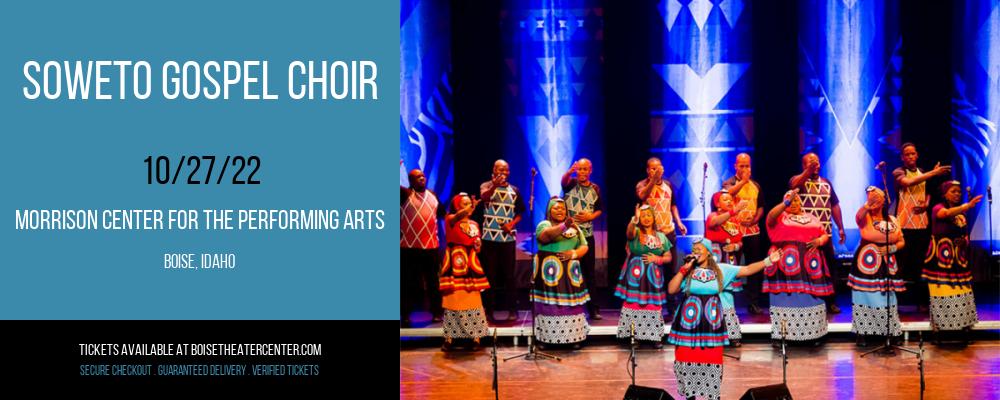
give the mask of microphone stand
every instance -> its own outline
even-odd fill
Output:
[[[634,328],[634,321],[631,324],[631,340],[629,362],[631,365],[631,371],[630,375],[632,382],[632,386],[635,386],[635,378],[636,372],[635,372],[637,364],[636,361],[635,352],[636,346]]]
[[[883,255],[882,265],[886,270],[885,278],[886,292],[886,298],[887,304],[886,308],[887,316],[886,321],[885,344],[860,355],[861,359],[865,356],[876,352],[881,351],[879,354],[885,357],[893,357],[897,354],[893,350],[898,349],[912,354],[919,355],[919,353],[915,351],[901,347],[897,347],[892,344],[891,325],[891,308],[889,302],[889,293],[891,283],[889,277],[889,254],[888,250],[889,242],[889,235],[891,230],[892,224],[891,218],[888,213],[888,206],[891,202],[890,192],[888,190],[885,169],[884,167],[881,170],[886,197],[883,202],[881,211],[886,215],[885,224],[885,244],[886,250]],[[895,290],[892,288],[893,296],[895,298]],[[884,166],[884,162],[879,165]]]
[[[534,291],[534,286],[535,278],[533,273],[529,292],[529,300],[531,304],[531,308],[530,312],[532,317],[532,321],[531,334],[528,339],[528,352],[507,358],[503,359],[504,363],[509,360],[523,357],[526,360],[549,359],[553,359],[561,362],[561,358],[536,350],[535,337],[535,322],[536,314],[533,306],[534,302],[534,297],[530,291]],[[532,226],[534,226],[533,218],[534,182],[535,175],[537,174],[536,170],[532,167],[531,174],[532,178],[531,183],[531,191],[529,199],[529,214]],[[534,252],[534,246],[535,236],[532,232],[532,249]]]
[[[498,383],[498,374],[497,351],[497,328],[494,328],[493,350],[491,355],[491,359],[493,368],[493,376],[492,389],[495,393],[495,399],[498,400],[499,398]]]
[[[918,331],[919,339],[919,347],[918,358],[919,360],[918,365],[918,369],[920,372],[920,399],[923,400],[923,396],[925,388],[924,368],[923,367],[924,360],[923,353],[923,348],[922,331]]]
[[[781,321],[781,344],[782,358],[783,380],[783,384],[787,385],[787,365],[788,363],[787,358],[785,337],[786,335],[786,318],[783,317]]]

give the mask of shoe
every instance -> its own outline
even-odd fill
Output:
[[[751,304],[752,305],[749,305],[747,309],[750,314],[763,314],[763,311],[759,306]]]
[[[920,313],[928,313],[929,311],[929,306],[925,304],[920,304],[918,308]]]
[[[858,334],[856,338],[856,345],[859,347],[863,347],[867,346],[866,340],[864,335],[862,334]]]
[[[903,341],[901,336],[894,336],[890,338],[890,344],[894,346],[899,347],[903,345]]]
[[[742,347],[742,345],[740,339],[735,339],[731,341],[732,348],[733,347],[737,348]]]
[[[542,350],[542,351],[546,350],[547,346],[542,342],[539,342],[537,340],[535,346],[537,350]]]
[[[821,339],[817,339],[813,341],[809,344],[813,347],[819,347],[823,345],[824,343]]]
[[[829,304],[828,307],[828,312],[831,314],[839,314],[841,313],[841,309],[835,304]]]
[[[596,309],[594,309],[590,311],[590,315],[592,320],[602,320],[603,318],[598,309],[594,308]]]
[[[479,340],[475,340],[472,345],[471,350],[472,351],[477,351],[481,350],[481,346]]]
[[[512,311],[514,312],[510,312],[508,318],[507,317],[506,321],[517,321],[518,319],[518,315],[517,311]]]
[[[443,321],[443,315],[441,314],[434,314],[432,318],[432,322],[437,323],[439,323]]]
[[[653,341],[652,344],[654,349],[661,349],[664,347],[662,341]]]
[[[452,343],[448,341],[445,341],[441,348],[443,352],[444,351],[447,352],[452,350]]]
[[[781,348],[781,344],[780,340],[776,339],[772,339],[772,347],[779,349]]]
[[[573,350],[577,350],[581,349],[581,344],[579,343],[574,343],[569,347]]]

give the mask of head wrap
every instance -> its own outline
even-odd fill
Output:
[[[947,181],[943,183],[939,186],[939,193],[943,199],[946,192],[950,190],[950,188],[954,186],[958,186],[961,187],[961,183],[960,182],[956,180],[951,180],[953,181]]]
[[[456,212],[458,211],[460,207],[461,199],[464,197],[468,197],[468,194],[464,192],[461,192],[452,198],[452,210]]]
[[[712,258],[716,257],[712,253],[712,243],[709,239],[705,238],[700,238],[702,239],[697,240],[692,243],[692,251],[695,244],[700,244],[704,246],[709,253]]]

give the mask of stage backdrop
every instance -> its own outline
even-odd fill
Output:
[[[453,143],[451,104],[452,91],[449,83],[451,39],[450,6],[448,0],[402,0],[400,15],[400,158],[400,185],[409,187],[407,176],[409,170],[418,169],[423,171],[427,180],[426,186],[437,193],[442,200],[448,199],[454,178],[452,149]]]
[[[891,172],[899,163],[900,126],[902,71],[902,39],[899,27],[899,5],[897,0],[819,0],[799,2],[799,76],[800,154],[817,153],[821,163],[820,175],[829,179],[839,199],[847,238],[845,245],[837,245],[839,238],[836,227],[831,228],[837,253],[853,253],[860,239],[853,216],[866,200],[866,188],[870,185],[883,186],[881,175],[874,167],[884,160],[889,168],[887,179],[891,180]],[[788,176],[801,172],[801,168]]]
[[[679,213],[688,230],[688,238],[679,237],[680,249],[686,252],[692,239],[704,234],[705,211],[710,212],[710,196],[721,189],[722,181],[735,174],[734,166],[736,156],[743,151],[753,156],[752,51],[752,1],[736,0],[717,1],[699,0],[686,1],[664,0],[654,4],[649,11],[652,19],[650,32],[651,96],[650,112],[652,153],[664,163],[664,178],[673,184]],[[704,211],[700,201],[706,167],[707,179],[704,183],[706,201]],[[635,169],[644,170],[646,159],[636,159]]]
[[[1000,0],[964,0],[953,3],[953,52],[954,88],[952,100],[952,129],[950,141],[953,146],[953,175],[965,186],[971,187],[973,194],[983,194],[989,186],[995,191],[1000,183],[1000,135],[997,130],[1000,123]],[[997,239],[1000,220],[994,211],[992,228],[989,219],[989,204],[985,199],[970,215],[971,227],[971,240],[989,250],[990,228],[993,239]],[[1000,250],[998,246],[994,243],[994,250]]]
[[[603,189],[605,183],[603,98],[602,15],[601,1],[589,0],[508,0],[503,2],[500,9],[502,65],[503,143],[504,157],[511,167],[510,183],[516,185],[527,200],[531,185],[529,170],[534,167],[538,172],[534,186],[535,204],[532,222],[536,224],[544,219],[545,207],[551,196],[563,196],[560,180],[576,160],[587,158],[593,162],[595,172],[590,178]],[[597,246],[597,280],[602,283],[607,281],[605,225],[606,217],[602,215],[594,224]],[[531,244],[527,241],[535,230],[526,214],[519,226],[520,249],[530,250]]]

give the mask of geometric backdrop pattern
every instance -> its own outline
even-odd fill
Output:
[[[952,99],[952,123],[951,142],[953,146],[953,173],[963,186],[971,187],[973,194],[985,194],[987,187],[991,186],[995,192],[1000,182],[1000,135],[997,130],[1000,123],[1000,0],[961,0],[954,3],[953,14],[953,38],[954,42],[953,59],[954,81]],[[972,241],[984,241],[989,239],[988,205],[984,196],[983,202],[972,211],[970,218]],[[1000,213],[993,212],[994,240],[998,237],[996,229],[1000,223]],[[990,248],[988,242],[983,247]]]
[[[514,169],[509,180],[517,186],[527,198],[530,184],[529,167],[536,167],[534,223],[544,220],[545,207],[550,197],[563,195],[560,180],[576,159],[589,158],[596,167],[592,179],[603,187],[605,169],[603,147],[604,133],[603,110],[603,26],[601,2],[590,0],[508,0],[502,2],[500,12],[502,56],[502,76],[504,156]]]
[[[845,245],[836,244],[839,237],[836,228],[832,229],[835,249],[841,253],[853,251],[860,239],[852,217],[865,201],[865,188],[870,185],[883,186],[880,171],[874,169],[881,160],[892,166],[897,163],[900,134],[900,113],[902,109],[902,39],[899,27],[899,5],[897,0],[819,0],[799,2],[799,146],[801,154],[816,153],[821,161],[821,175],[829,179],[838,197],[847,237]]]
[[[651,128],[650,137],[653,155],[660,158],[664,167],[664,178],[674,185],[679,213],[691,236],[703,235],[705,215],[700,203],[703,175],[707,167],[707,178],[705,182],[706,208],[712,193],[721,189],[722,181],[734,175],[735,157],[742,152],[753,154],[752,56],[752,0],[662,0],[651,7],[650,12],[654,20],[651,27]],[[645,168],[640,160],[634,168]]]
[[[426,186],[438,194],[440,201],[447,201],[453,181],[453,136],[451,108],[451,88],[449,83],[451,38],[450,25],[450,6],[448,0],[402,0],[401,4],[400,25],[400,158],[400,185],[409,187],[407,176],[409,170],[418,169],[423,171],[427,180]]]

